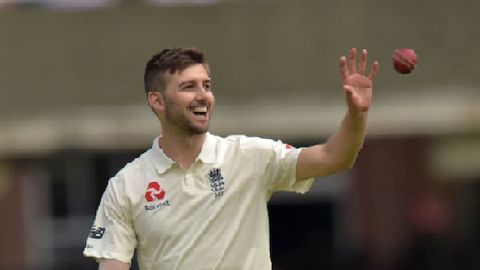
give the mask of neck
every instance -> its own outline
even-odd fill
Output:
[[[206,137],[206,133],[193,135],[178,134],[174,134],[170,132],[167,132],[164,130],[162,135],[159,140],[159,144],[165,154],[179,164],[182,168],[186,169],[189,168],[199,155]]]

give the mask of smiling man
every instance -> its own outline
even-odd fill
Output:
[[[141,270],[271,270],[267,202],[275,191],[293,191],[303,193],[309,190],[314,177],[323,176],[350,169],[364,141],[367,115],[372,96],[372,83],[378,70],[378,62],[373,63],[370,72],[366,76],[367,50],[362,51],[360,64],[356,64],[357,50],[351,49],[348,61],[344,56],[340,60],[340,70],[347,107],[347,112],[340,128],[326,143],[298,149],[274,140],[241,136],[220,137],[209,133],[209,123],[215,104],[209,67],[202,52],[195,48],[176,48],[164,50],[153,56],[147,64],[144,77],[148,103],[160,122],[163,131],[153,142],[152,148],[130,163],[110,179],[99,206],[94,224],[87,241],[84,255],[98,259],[100,270],[128,270],[135,248],[138,255],[138,263]]]

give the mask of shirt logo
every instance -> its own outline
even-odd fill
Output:
[[[165,192],[161,187],[158,182],[150,182],[147,187],[147,190],[145,194],[145,198],[147,202],[152,202],[158,200],[162,200],[165,196]]]
[[[158,182],[150,182],[147,187],[147,189],[145,195],[145,199],[149,204],[145,205],[144,207],[146,211],[150,211],[158,209],[160,209],[166,206],[170,206],[170,204],[169,200],[162,201],[165,197],[166,193],[164,189],[162,188]]]
[[[212,168],[209,173],[210,187],[214,194],[216,199],[217,198],[223,196],[224,190],[224,179],[219,168]]]
[[[101,239],[103,237],[105,230],[105,228],[103,227],[99,227],[93,226],[90,231],[89,237],[95,239]]]

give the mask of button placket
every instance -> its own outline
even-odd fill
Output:
[[[186,172],[188,173],[185,173],[184,178],[185,186],[189,188],[191,188],[195,185],[194,180],[194,178],[190,172]]]

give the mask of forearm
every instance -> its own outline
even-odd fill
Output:
[[[359,151],[362,147],[365,139],[368,111],[371,105],[373,81],[378,71],[379,66],[377,61],[374,62],[368,75],[366,75],[367,55],[367,49],[362,50],[361,60],[359,65],[356,64],[357,50],[353,47],[350,51],[349,59],[347,62],[346,57],[341,57],[340,62],[340,72],[343,83],[343,90],[345,95],[348,111],[339,128],[335,133],[330,136],[326,143],[317,145],[302,149],[297,159],[296,176],[298,181],[313,177],[324,176],[346,170],[352,167]]]
[[[367,112],[352,113],[349,111],[345,116],[338,131],[333,134],[328,140],[325,146],[326,148],[326,152],[330,159],[340,166],[345,166],[344,170],[350,168],[353,164],[359,151],[362,148],[366,132],[366,125],[368,114]]]
[[[130,264],[124,263],[114,259],[101,259],[99,262],[99,266],[98,270],[129,270],[130,268]]]

